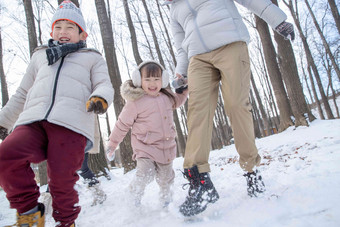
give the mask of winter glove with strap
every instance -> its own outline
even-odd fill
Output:
[[[100,97],[93,96],[87,101],[86,106],[87,112],[91,112],[92,111],[96,114],[101,114],[105,113],[108,107],[107,101]]]
[[[1,126],[0,127],[0,139],[3,140],[8,136],[8,130],[5,128]]]
[[[288,39],[292,40],[293,41],[295,37],[293,24],[284,21],[275,28],[276,31],[287,40]]]

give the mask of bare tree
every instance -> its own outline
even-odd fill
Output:
[[[262,101],[255,83],[255,81],[252,73],[251,76],[251,82],[253,90],[255,94],[256,100],[258,104],[259,109],[262,116],[263,123],[260,123],[260,125],[264,125],[264,127],[262,127],[262,136],[271,135],[271,126],[269,122],[268,117],[265,111],[264,107],[262,103]],[[264,134],[264,129],[267,129],[267,135],[265,132]],[[259,120],[261,121],[260,118]]]
[[[123,0],[124,9],[128,26],[129,28],[131,38],[131,42],[133,50],[133,54],[136,62],[138,66],[141,62],[142,64],[142,59],[139,53],[137,41],[137,38],[134,26],[132,21],[130,12],[128,2],[127,0]]]
[[[331,51],[328,42],[327,42],[325,37],[318,23],[314,14],[308,1],[306,0],[304,0],[308,10],[312,18],[314,24],[322,41],[324,47],[326,52],[330,59],[333,67],[338,77],[338,78],[340,82],[340,72],[339,67],[332,52]]]
[[[168,48],[172,58],[174,65],[178,65],[177,64],[174,51],[173,49],[173,45],[172,45],[169,33],[166,25],[165,24],[163,17],[163,14],[162,14],[159,2],[159,0],[155,0],[157,5],[158,10],[160,18],[167,38],[166,39]]]
[[[116,117],[117,119],[124,106],[124,101],[121,96],[120,91],[120,86],[122,83],[116,54],[114,46],[114,42],[111,21],[109,20],[104,0],[95,0],[96,9],[101,32],[102,36],[103,43],[105,51],[105,55],[108,67],[110,77],[115,91],[114,94],[114,106]],[[120,145],[120,149],[121,153],[123,168],[125,173],[135,168],[136,164],[132,159],[132,149],[130,141],[131,141],[131,136],[130,131],[125,137],[123,141]]]
[[[154,43],[160,64],[164,66],[165,68],[165,65],[161,52],[160,48],[156,34],[151,18],[150,13],[148,9],[147,4],[145,0],[142,0],[142,1],[146,14],[149,26],[149,27],[151,31]]]
[[[292,113],[281,75],[276,58],[276,54],[274,46],[271,39],[269,29],[267,23],[259,17],[255,15],[256,28],[258,31],[261,39],[266,65],[268,69],[268,73],[271,81],[276,99],[277,104],[280,111],[280,122],[279,131],[282,131],[289,127],[293,125],[291,118]]]
[[[294,117],[294,122],[296,127],[301,126],[308,126],[307,117],[311,121],[315,120],[315,118],[312,114],[307,105],[300,80],[299,76],[296,62],[294,52],[290,41],[285,39],[280,35],[276,32],[274,32],[274,37],[277,44],[278,54],[278,60],[280,67],[282,75],[289,98],[290,103]],[[271,0],[274,4],[278,5],[277,0]]]
[[[23,0],[26,18],[28,33],[29,40],[29,44],[30,56],[32,56],[34,50],[37,46],[37,39],[35,26],[33,10],[31,0]]]
[[[287,1],[283,0],[284,4],[288,7],[293,18],[301,39],[303,44],[308,64],[311,68],[318,85],[322,100],[328,119],[334,119],[334,117],[329,104],[327,96],[325,94],[320,77],[318,70],[312,55],[309,45],[307,41],[307,37],[304,34],[301,27],[299,20],[299,15],[297,7],[297,0],[295,0],[295,11],[292,0]]]

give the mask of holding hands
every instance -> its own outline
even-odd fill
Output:
[[[187,77],[185,75],[181,75],[177,73],[176,74],[177,79],[176,77],[176,79],[172,81],[172,85],[175,89],[175,92],[179,94],[182,94],[184,90],[186,90],[188,87],[187,83],[188,83]]]

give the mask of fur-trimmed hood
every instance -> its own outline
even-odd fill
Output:
[[[120,90],[122,98],[128,101],[135,101],[139,99],[145,95],[146,93],[142,88],[136,87],[133,85],[132,80],[127,80],[121,85]]]

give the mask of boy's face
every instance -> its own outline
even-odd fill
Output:
[[[56,41],[58,41],[61,43],[77,43],[81,40],[85,40],[86,38],[86,33],[84,32],[79,33],[79,29],[77,25],[76,24],[66,20],[62,20],[55,22],[55,24],[53,30],[51,34],[52,38]]]

